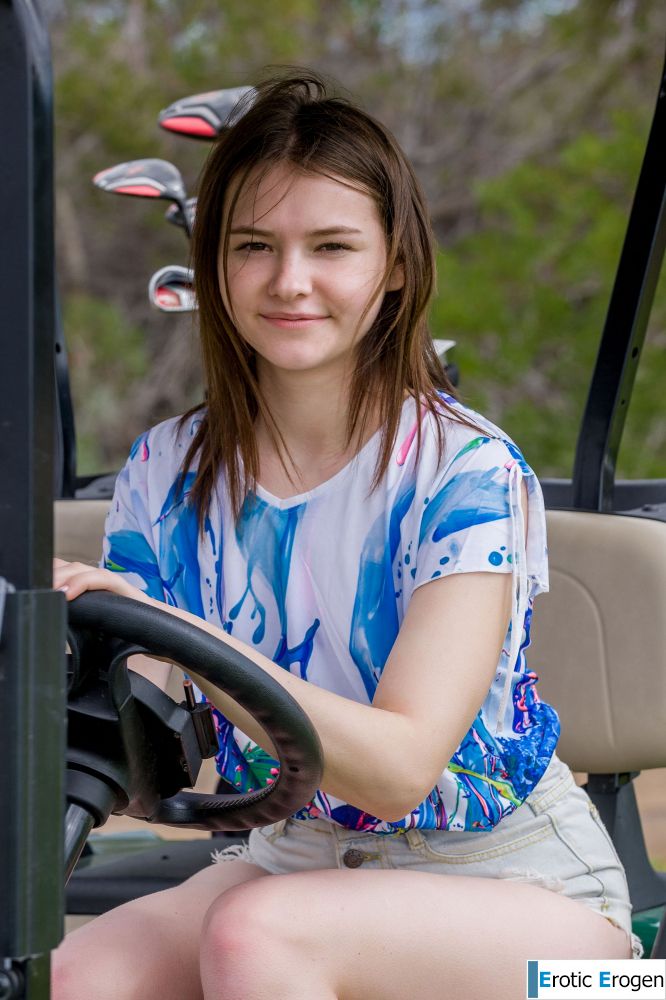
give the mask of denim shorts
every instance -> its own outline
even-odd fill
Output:
[[[533,884],[569,897],[593,909],[632,937],[634,957],[641,957],[642,945],[631,933],[631,908],[625,872],[598,812],[583,789],[577,787],[568,767],[555,756],[535,789],[525,802],[490,831],[468,832],[416,829],[383,836],[347,829],[325,820],[286,820],[251,831],[245,858],[272,874],[336,868],[404,869],[431,873],[505,879]],[[226,852],[220,852],[219,861],[226,860]]]

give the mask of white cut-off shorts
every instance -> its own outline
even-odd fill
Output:
[[[492,831],[469,832],[417,829],[382,836],[344,828],[323,819],[289,820],[252,830],[247,848],[232,847],[213,855],[217,862],[240,856],[273,874],[337,868],[402,869],[440,874],[506,879],[537,885],[581,902],[624,930],[632,938],[633,956],[640,959],[643,948],[631,929],[631,908],[625,872],[598,812],[584,790],[576,786],[569,767],[554,757],[536,788],[523,805],[502,820]]]

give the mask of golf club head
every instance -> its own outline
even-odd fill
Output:
[[[447,352],[456,346],[456,341],[433,338],[433,345],[440,361],[452,385],[456,387],[459,383],[459,371],[457,365],[448,361],[447,356]]]
[[[456,346],[456,342],[452,340],[449,340],[433,338],[433,345],[440,361],[443,365],[447,364],[446,354],[451,349]]]
[[[150,280],[148,288],[148,294],[151,304],[161,311],[168,312],[191,312],[197,309],[193,283],[194,275],[192,270],[178,265],[170,265],[157,270]]]
[[[185,208],[187,214],[187,218],[184,217],[180,207],[175,203],[169,206],[165,213],[165,219],[170,223],[184,229],[187,232],[191,232],[193,227],[196,210],[197,201],[196,197],[186,199]]]
[[[158,122],[161,127],[169,131],[193,138],[211,141],[215,140],[225,129],[231,127],[251,105],[255,90],[250,86],[217,90],[191,96],[178,100],[159,113]]]
[[[93,177],[93,183],[102,190],[107,192],[145,198],[156,198],[175,202],[180,207],[186,202],[186,193],[182,177],[178,169],[168,161],[151,158],[131,161],[102,170]]]

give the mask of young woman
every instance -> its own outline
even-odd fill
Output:
[[[534,596],[548,588],[543,503],[538,482],[516,446],[499,428],[457,402],[434,353],[425,318],[434,280],[433,244],[424,201],[413,172],[389,131],[357,108],[328,94],[320,80],[309,75],[265,83],[256,102],[212,151],[200,186],[194,256],[207,393],[206,404],[139,437],[118,480],[105,537],[105,570],[60,562],[54,579],[71,600],[87,589],[105,589],[147,602],[192,622],[248,655],[297,699],[316,727],[325,753],[322,788],[294,818],[251,833],[248,850],[231,852],[178,888],[122,906],[70,936],[55,955],[54,996],[60,1000],[308,998],[508,998],[524,995],[525,958],[623,958],[632,956],[630,909],[624,873],[595,811],[554,752],[559,730],[556,713],[539,699],[526,658]],[[275,780],[272,749],[259,726],[219,691],[200,683],[217,710],[220,772],[242,791]]]

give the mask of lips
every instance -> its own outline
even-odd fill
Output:
[[[277,313],[260,314],[263,319],[272,326],[284,329],[300,329],[306,327],[310,324],[323,321],[328,318],[327,315],[313,314],[299,314]]]
[[[323,319],[327,317],[325,315],[315,314],[297,314],[275,313],[273,314],[261,314],[263,318],[271,320],[300,321]]]

